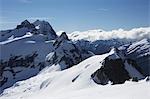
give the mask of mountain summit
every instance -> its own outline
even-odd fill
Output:
[[[23,27],[26,28],[31,29],[35,27],[34,25],[27,20],[24,20],[23,23],[22,21],[20,25],[17,25],[16,29],[23,28]]]
[[[34,25],[37,30],[40,34],[43,34],[48,36],[48,39],[55,39],[57,37],[56,33],[49,23],[46,21],[35,20],[37,21],[33,22]]]

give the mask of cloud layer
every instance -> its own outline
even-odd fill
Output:
[[[133,39],[140,40],[146,38],[150,39],[150,27],[145,27],[143,28],[136,28],[126,31],[128,30],[118,29],[119,30],[105,31],[100,29],[98,30],[92,30],[81,32],[78,31],[68,34],[69,38],[75,40],[79,40],[84,39],[89,41],[102,40],[117,39]]]

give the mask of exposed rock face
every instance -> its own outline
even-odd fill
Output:
[[[42,34],[47,36],[47,39],[56,39],[57,37],[56,33],[49,23],[45,21],[43,21],[37,20],[33,23],[36,29],[38,34]]]
[[[55,49],[56,49],[61,45],[59,44],[63,43],[67,41],[70,41],[68,38],[67,34],[64,32],[63,31],[59,38],[57,38],[53,45],[54,45]]]
[[[35,28],[34,24],[31,23],[27,20],[24,21],[20,23],[22,24],[18,25],[17,25],[16,29],[19,29],[24,27],[25,28],[31,29]]]
[[[59,64],[61,69],[61,70],[66,69],[72,66],[77,64],[83,60],[81,50],[79,50],[79,49],[73,42],[68,39],[68,37],[64,31],[56,40],[53,45],[54,45],[55,50],[46,57],[47,62],[49,62],[51,64]],[[91,56],[91,54],[87,52],[88,53],[83,52],[87,55],[84,56],[85,59],[85,56],[89,56],[87,57]]]
[[[81,62],[82,58],[81,59],[81,54],[79,50],[68,38],[65,32],[64,32],[60,35],[61,36],[57,38],[53,45],[54,45],[55,51],[54,49],[53,55],[50,56],[52,57],[47,56],[47,61],[52,64],[58,64],[62,67],[60,67],[62,70],[70,67],[80,62]]]
[[[39,55],[36,52],[30,55],[24,56],[21,55],[19,56],[11,56],[9,60],[7,61],[5,61],[1,60],[0,65],[0,83],[1,91],[5,88],[10,86],[16,82],[17,81],[29,78],[30,77],[35,75],[45,66],[44,63],[35,63],[35,58]]]
[[[129,80],[129,78],[130,78],[128,73],[126,69],[125,71],[125,68],[123,67],[125,67],[122,60],[120,59],[110,60],[106,59],[104,65],[104,70],[106,74],[109,78],[112,83],[113,81],[113,84],[123,83],[127,80]]]
[[[133,43],[124,45],[124,46],[119,47],[119,50],[123,52],[124,54],[125,52],[125,56],[130,59],[135,60],[135,61],[140,67],[144,72],[145,77],[146,76],[150,75],[150,64],[149,66],[150,62],[149,64],[150,60],[150,41],[149,43],[148,39],[143,39],[143,40]]]
[[[125,82],[125,81],[130,79],[130,77],[127,71],[125,70],[124,65],[121,59],[117,59],[113,60],[112,59],[110,60],[107,58],[106,58],[103,66],[92,75],[92,76],[96,75],[98,80],[101,80],[98,82],[94,79],[96,83],[97,82],[98,83],[103,85],[108,83],[108,81],[110,81],[114,84],[120,84]]]
[[[118,55],[118,51],[120,50],[115,50],[115,53],[109,56],[104,59],[103,66],[91,75],[91,76],[96,83],[101,84],[103,85],[108,84],[109,80],[110,82],[111,80],[112,84],[121,84],[125,82],[126,80],[133,79],[134,81],[138,81],[139,79],[143,79],[144,77],[141,70],[134,61],[130,59],[123,59]]]

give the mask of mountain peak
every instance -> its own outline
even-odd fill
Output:
[[[22,22],[21,21],[21,25],[27,25],[31,24],[27,19]]]
[[[49,23],[49,22],[42,20],[43,21],[39,20],[37,20],[34,22],[33,23],[35,27],[39,32],[41,34],[47,35],[49,39],[55,39],[57,37],[56,33],[52,27]]]
[[[40,20],[38,19],[34,22],[32,23],[36,26],[41,25],[46,25],[50,28],[52,28],[50,24],[48,24],[50,23],[44,20]]]
[[[60,44],[66,41],[69,41],[68,37],[66,33],[67,32],[62,32],[62,33],[56,40],[53,45],[57,48]]]
[[[62,32],[62,33],[59,37],[60,39],[65,40],[69,40],[67,35],[66,32]]]
[[[17,25],[16,29],[19,29],[25,27],[30,29],[36,27],[34,25],[27,20],[24,20],[23,23],[22,21],[20,25]]]

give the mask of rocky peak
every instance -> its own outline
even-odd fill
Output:
[[[54,45],[55,49],[56,48],[62,43],[66,41],[70,41],[68,38],[67,34],[65,33],[67,32],[62,32],[62,33],[56,40],[53,45]]]
[[[59,39],[64,40],[69,40],[67,35],[66,32],[62,32],[62,33],[59,38]]]
[[[23,20],[25,21],[21,22],[21,25],[26,26],[32,24],[27,20]]]
[[[81,52],[77,46],[72,42],[68,39],[68,37],[64,31],[56,40],[53,45],[55,49],[53,52],[48,55],[47,56],[46,61],[50,63],[51,64],[58,64],[60,65],[60,69],[63,70],[68,68],[72,66],[77,64],[82,61]]]
[[[16,29],[19,29],[25,27],[29,29],[35,28],[35,26],[27,20],[24,20],[23,23],[22,21],[20,25],[17,25]]]
[[[57,38],[57,37],[56,33],[52,27],[49,23],[49,22],[42,20],[44,21],[38,20],[37,20],[33,23],[35,27],[39,33],[40,34],[47,35],[48,39],[53,39]]]

